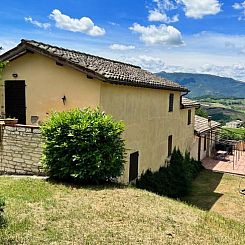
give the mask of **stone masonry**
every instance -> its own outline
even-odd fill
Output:
[[[41,156],[41,150],[42,140],[39,127],[27,126],[23,125],[5,126],[1,125],[0,136],[0,174],[8,174],[31,175],[43,175],[43,173],[40,162]]]

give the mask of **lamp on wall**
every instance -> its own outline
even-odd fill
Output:
[[[13,78],[17,78],[18,76],[18,74],[16,73],[14,73],[12,74]]]
[[[65,106],[66,102],[66,98],[65,94],[62,98],[63,103]]]

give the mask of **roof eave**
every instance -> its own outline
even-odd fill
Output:
[[[221,127],[221,125],[217,125],[212,127],[211,127],[208,129],[201,131],[196,131],[195,129],[195,133],[198,137],[199,136],[204,133],[208,132],[208,131],[216,129]]]
[[[186,92],[189,91],[187,88],[178,88],[166,86],[159,84],[152,85],[154,84],[148,84],[139,82],[125,81],[126,80],[122,81],[119,80],[109,79],[108,78],[103,81],[104,82],[119,85],[129,86],[138,87],[149,88],[154,89],[158,89],[174,91]]]
[[[185,109],[196,108],[196,109],[200,108],[200,104],[187,105],[183,105],[181,102],[182,108],[180,109]]]

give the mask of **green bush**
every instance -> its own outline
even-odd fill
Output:
[[[69,180],[85,183],[99,183],[112,180],[120,176],[123,170],[125,149],[124,142],[121,137],[124,129],[123,123],[115,121],[112,117],[102,112],[98,109],[74,109],[67,112],[54,112],[50,117],[41,127],[41,131],[45,141],[42,161],[45,168],[50,177],[61,180]]]
[[[145,189],[152,192],[169,197],[176,198],[182,197],[187,194],[190,189],[192,180],[198,175],[202,168],[201,162],[193,160],[187,152],[184,157],[179,150],[174,149],[170,161],[169,165],[166,167],[160,167],[159,171],[153,172],[149,170],[142,174],[139,180],[137,180],[136,185],[138,188]]]

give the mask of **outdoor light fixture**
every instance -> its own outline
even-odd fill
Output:
[[[12,75],[15,79],[16,77],[17,79],[18,75],[17,73],[13,73]]]
[[[63,103],[65,106],[66,102],[66,98],[65,94],[62,98]]]

